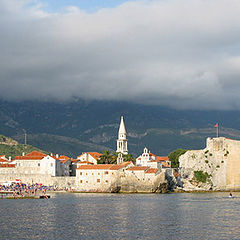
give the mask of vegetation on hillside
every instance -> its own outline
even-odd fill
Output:
[[[186,149],[178,149],[174,151],[169,154],[169,159],[171,162],[171,166],[174,168],[178,168],[179,166],[179,157],[187,151]]]
[[[27,154],[35,150],[45,153],[47,153],[46,152],[39,149],[30,145],[19,144],[14,140],[8,137],[1,135],[0,134],[0,151],[0,155],[5,155],[6,157],[10,157],[14,158],[15,156],[22,155],[23,151],[26,155]],[[5,143],[3,144],[1,144],[1,143]]]
[[[22,155],[23,151],[26,155],[27,154],[35,150],[45,153],[47,152],[40,150],[37,148],[30,145],[25,145],[21,144],[10,146],[2,144],[0,144],[0,155],[6,155],[6,157],[10,157],[10,155],[13,159],[15,156]]]
[[[206,183],[208,178],[211,176],[206,172],[200,171],[194,171],[194,175],[195,179],[199,182]]]

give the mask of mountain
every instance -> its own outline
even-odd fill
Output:
[[[23,152],[27,154],[35,150],[45,153],[47,153],[46,152],[39,149],[30,145],[19,144],[17,141],[3,135],[0,135],[0,155],[6,155],[4,156],[9,157],[11,156],[12,158],[18,155],[22,155]]]
[[[177,148],[196,149],[203,148],[205,144],[205,137],[216,137],[216,130],[214,126],[217,121],[220,125],[220,135],[236,139],[240,138],[240,111],[211,111],[189,110],[176,110],[161,106],[150,106],[124,102],[102,101],[86,101],[79,99],[73,100],[75,101],[62,103],[50,102],[35,102],[31,101],[19,102],[14,102],[0,101],[0,133],[11,137],[24,144],[24,132],[27,131],[27,143],[50,152],[68,155],[74,157],[84,151],[101,151],[105,149],[113,151],[116,149],[116,142],[121,114],[124,115],[128,134],[129,151],[135,156],[141,154],[144,147],[148,147],[151,152],[161,155],[166,155]]]

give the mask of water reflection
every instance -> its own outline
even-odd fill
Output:
[[[40,200],[33,199],[17,200],[0,200],[0,206],[1,215],[0,220],[1,232],[0,239],[66,239],[240,239],[239,219],[240,221],[239,213],[240,195],[235,193],[236,198],[229,200],[227,193],[212,193],[210,194],[180,194],[158,195],[143,194],[139,195],[133,194],[128,195],[118,194],[55,194],[53,198]]]

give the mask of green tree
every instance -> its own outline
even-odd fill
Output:
[[[187,151],[188,150],[182,149],[178,149],[174,151],[169,154],[169,159],[171,162],[172,169],[173,168],[178,168],[179,166],[179,157]]]
[[[197,181],[200,182],[206,183],[210,176],[207,172],[199,171],[194,171],[194,176]]]
[[[107,150],[104,150],[101,156],[100,157],[99,161],[98,159],[98,164],[109,164],[114,163],[115,159],[114,155]]]
[[[123,155],[123,160],[124,162],[131,161],[134,163],[136,162],[136,159],[131,155],[133,154],[127,154]]]
[[[110,151],[106,150],[104,150],[99,160],[98,159],[98,164],[116,164],[117,162],[117,158],[119,153],[113,152],[112,154]],[[131,161],[134,163],[135,163],[135,158],[131,155],[133,154],[123,154],[123,160],[124,162]]]

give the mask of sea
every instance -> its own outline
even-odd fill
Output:
[[[240,239],[240,193],[233,193],[234,198],[229,198],[227,193],[222,193],[186,193],[164,194],[127,194],[73,193],[52,193],[50,199],[0,199],[0,240],[7,240],[40,239],[45,240],[102,239],[106,240],[121,239],[141,239],[186,240],[191,239],[196,240],[215,239],[219,240],[224,239]]]

